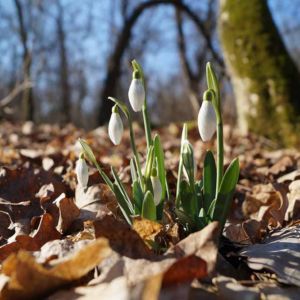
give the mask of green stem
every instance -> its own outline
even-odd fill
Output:
[[[223,175],[223,171],[224,155],[223,135],[223,123],[221,117],[217,122],[217,176],[216,193],[216,197],[219,191]]]
[[[145,99],[142,111],[143,115],[143,118],[145,130],[145,134],[147,143],[147,149],[149,152],[149,148],[153,143],[151,135],[150,119],[149,116],[148,111],[146,97]]]
[[[128,115],[128,119],[130,134],[130,139],[131,145],[135,158],[135,159],[137,166],[137,170],[140,181],[141,186],[143,187],[144,185],[142,173],[141,168],[140,160],[139,159],[139,155],[136,146],[135,141],[133,128],[132,123],[131,115],[129,113]]]

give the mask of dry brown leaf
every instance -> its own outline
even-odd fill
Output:
[[[139,258],[150,258],[153,254],[135,230],[134,230],[126,223],[117,219],[111,215],[106,215],[101,219],[94,221],[95,235],[97,237],[104,237],[108,239],[110,244],[111,248],[122,255],[130,257]]]
[[[227,226],[226,227],[224,231],[225,236],[233,242],[236,243],[247,245],[252,244],[256,242],[261,240],[263,233],[263,229],[265,226],[263,222],[261,222],[254,220],[249,219],[241,223],[237,223],[237,224],[232,223]]]
[[[80,215],[80,211],[79,209],[71,198],[63,198],[56,203],[59,209],[59,218],[58,223],[56,227],[59,232],[62,233],[66,233],[76,218]]]
[[[222,300],[223,299],[239,300],[243,299],[252,300],[257,300],[261,299],[259,289],[255,287],[248,287],[244,286],[236,281],[235,279],[228,277],[222,276],[218,276],[213,279],[213,283],[217,286],[219,294]]]
[[[145,242],[150,241],[155,241],[155,237],[163,230],[163,226],[160,224],[156,222],[146,219],[144,219],[140,217],[137,217],[133,219],[133,225],[132,227],[139,235]]]
[[[31,251],[35,251],[39,249],[43,245],[47,242],[55,239],[59,239],[62,235],[55,229],[55,225],[52,216],[48,214],[44,214],[41,219],[39,226],[36,232],[33,237],[26,235],[20,235],[16,237],[16,241],[5,245],[0,247],[0,261],[5,259],[12,253],[16,252],[21,249],[23,249]]]
[[[22,250],[17,254],[12,254],[3,264],[3,273],[11,278],[4,287],[1,292],[1,299],[35,299],[44,296],[54,290],[72,281],[80,279],[90,271],[105,258],[109,256],[111,252],[106,239],[98,239],[85,247],[62,262],[50,268],[37,263],[31,254]]]
[[[247,262],[250,268],[257,270],[268,269],[276,273],[280,281],[285,283],[297,285],[299,288],[300,284],[300,238],[299,240],[300,232],[300,225],[295,225],[297,226],[287,227],[276,231],[266,238],[262,244],[256,244],[245,247],[240,253],[243,256],[247,257]]]
[[[288,197],[289,204],[288,208],[286,212],[285,219],[286,221],[291,220],[296,220],[300,219],[300,180],[294,180],[289,186],[289,192],[287,195],[287,199]]]
[[[282,157],[268,170],[268,174],[274,175],[275,176],[279,176],[284,173],[293,170],[295,167],[295,163],[291,156],[285,156],[283,157]]]

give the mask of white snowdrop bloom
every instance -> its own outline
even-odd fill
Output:
[[[114,145],[116,145],[120,144],[122,137],[124,128],[123,127],[122,119],[121,118],[118,112],[115,112],[113,111],[109,122],[108,131],[109,136]]]
[[[156,206],[160,203],[162,195],[162,188],[161,183],[158,176],[151,176],[151,181],[153,189],[154,202]]]
[[[142,79],[138,78],[133,78],[130,85],[129,89],[128,94],[129,101],[133,110],[136,112],[137,112],[141,111],[144,103],[145,97],[145,91]]]
[[[211,101],[204,100],[198,114],[198,127],[200,135],[203,141],[206,142],[210,140],[214,134],[216,130],[216,117],[213,105],[212,105]]]
[[[76,173],[79,186],[80,185],[84,188],[86,188],[88,183],[89,174],[88,173],[88,167],[84,158],[82,156],[77,160],[76,165]]]

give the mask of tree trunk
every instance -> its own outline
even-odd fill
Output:
[[[66,38],[64,28],[63,20],[64,16],[63,8],[59,2],[57,2],[58,10],[59,10],[57,19],[56,20],[57,30],[57,34],[59,46],[60,66],[60,80],[61,98],[62,102],[61,107],[61,115],[63,123],[67,123],[71,121],[70,100],[71,91],[70,90],[68,66],[69,68],[68,59],[66,45]]]
[[[120,74],[120,67],[122,58],[130,40],[133,27],[140,16],[145,10],[162,4],[168,5],[172,5],[181,10],[194,22],[197,28],[205,39],[207,46],[216,62],[222,65],[223,61],[215,50],[213,46],[209,32],[207,31],[204,23],[199,16],[192,11],[187,5],[180,0],[149,0],[149,1],[140,3],[132,12],[128,17],[125,22],[117,40],[114,50],[108,60],[106,75],[103,88],[101,94],[101,101],[102,101],[97,120],[98,124],[102,125],[109,120],[113,103],[106,98],[115,94],[117,84]]]
[[[287,145],[297,143],[296,136],[297,117],[300,113],[300,79],[298,71],[287,51],[270,13],[266,0],[220,0],[219,33],[224,53],[225,61],[229,71],[234,90],[237,106],[239,128],[243,132],[252,131],[266,136]]]
[[[186,78],[187,83],[188,85],[189,95],[189,99],[191,104],[193,108],[193,116],[197,118],[198,112],[200,107],[198,97],[199,92],[198,85],[199,84],[198,79],[194,73],[193,72],[188,60],[186,53],[186,45],[185,38],[183,30],[182,22],[183,20],[182,15],[179,9],[176,8],[175,13],[176,24],[177,32],[177,43],[179,50],[180,61],[182,66],[182,69]]]
[[[24,22],[23,10],[21,4],[19,0],[15,0],[15,4],[18,20],[19,30],[19,34],[22,45],[23,51],[23,55],[22,70],[23,74],[24,82],[27,83],[31,82],[31,69],[32,61],[31,52],[27,45],[28,41],[28,37]],[[34,119],[34,106],[33,91],[31,86],[26,89],[24,89],[22,97],[22,107],[23,119],[33,121]]]

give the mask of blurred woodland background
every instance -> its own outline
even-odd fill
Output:
[[[202,93],[205,89],[205,63],[211,60],[219,76],[222,88],[223,106],[226,121],[236,125],[243,133],[250,130],[287,145],[299,143],[300,137],[300,78],[299,74],[300,44],[300,0],[139,0],[0,0],[0,116],[2,120],[69,123],[90,129],[106,123],[110,116],[111,102],[106,100],[108,96],[115,96],[126,101],[131,77],[130,61],[134,58],[143,66],[147,80],[149,105],[152,121],[155,125],[163,125],[168,123],[196,119],[201,101]]]

